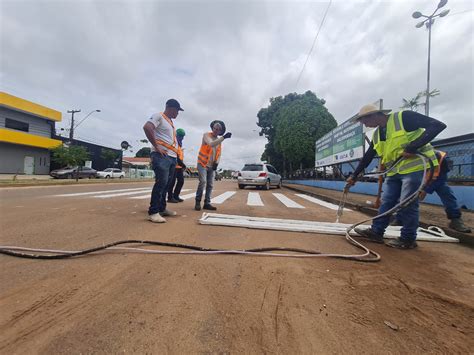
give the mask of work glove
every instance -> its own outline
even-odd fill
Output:
[[[212,170],[216,171],[218,166],[218,163],[213,163],[212,166]]]
[[[231,132],[227,132],[223,137],[225,138],[223,139],[226,139],[231,138],[232,134]]]
[[[346,180],[346,185],[347,187],[351,187],[355,185],[357,181],[357,179],[355,177],[351,176]]]

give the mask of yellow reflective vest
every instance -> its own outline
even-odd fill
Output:
[[[406,146],[420,137],[423,133],[425,129],[421,128],[411,132],[406,131],[403,126],[402,111],[398,112],[392,112],[389,117],[386,128],[386,141],[380,141],[380,130],[378,127],[374,132],[372,142],[377,153],[381,158],[383,163],[388,170],[402,154]],[[422,170],[424,169],[423,160],[419,157],[409,159],[401,160],[394,169],[386,175],[391,176],[397,174],[406,174]],[[433,167],[438,166],[438,161],[433,147],[428,143],[417,150],[430,159],[433,164]]]

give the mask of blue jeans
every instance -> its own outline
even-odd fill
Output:
[[[199,175],[199,182],[195,198],[196,202],[200,203],[202,198],[204,187],[206,187],[204,204],[210,204],[212,190],[213,188],[214,174],[214,170],[210,167],[203,168],[198,162],[197,166]]]
[[[404,174],[397,174],[386,178],[383,188],[382,203],[377,214],[382,214],[395,206],[396,204],[415,192],[421,186],[423,175],[423,171],[419,171],[414,173]],[[417,199],[401,210],[397,214],[403,225],[401,229],[401,239],[405,241],[415,241],[419,222],[419,201]],[[387,216],[373,220],[372,228],[375,233],[382,235],[389,224],[390,220],[390,216]]]
[[[169,181],[174,175],[175,168],[176,164],[176,158],[168,156],[169,155],[164,156],[156,152],[152,152],[151,155],[152,163],[152,167],[154,171],[155,175],[155,183],[153,187],[151,195],[150,206],[148,212],[149,215],[155,214],[159,212],[163,212],[166,208],[166,195]]]
[[[459,207],[457,203],[457,200],[452,190],[447,183],[447,174],[441,174],[438,178],[434,183],[436,184],[436,188],[433,190],[437,193],[441,200],[445,209],[446,214],[448,219],[452,219],[461,218],[461,212]]]

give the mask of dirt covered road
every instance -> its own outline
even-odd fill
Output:
[[[383,256],[379,263],[364,263],[332,259],[287,259],[264,257],[217,255],[210,256],[148,255],[119,252],[88,256],[66,260],[29,260],[0,255],[0,354],[43,353],[254,353],[468,353],[474,349],[474,265],[473,250],[462,245],[424,242],[417,250],[401,251],[378,245],[369,245]],[[303,233],[270,231],[199,225],[197,221],[202,213],[193,210],[193,198],[172,207],[180,214],[161,226],[145,220],[148,200],[132,193],[141,187],[145,196],[151,184],[107,184],[107,190],[128,190],[110,192],[108,198],[103,185],[0,189],[0,223],[1,229],[0,244],[26,247],[77,250],[125,239],[143,239],[190,244],[216,248],[249,248],[269,246],[283,246],[319,250],[325,252],[352,253],[356,251],[343,237]],[[335,222],[335,211],[299,198],[290,190],[239,190],[233,181],[216,182],[214,196],[230,191],[237,193],[217,207],[219,213]],[[305,208],[287,208],[272,193],[282,193]],[[246,205],[248,192],[258,192],[264,205],[253,207]],[[341,222],[355,222],[365,217],[357,212],[346,212]],[[196,181],[186,181],[184,196],[195,191]]]

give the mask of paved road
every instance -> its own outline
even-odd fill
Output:
[[[165,256],[118,253],[90,256],[70,260],[38,261],[1,256],[0,291],[0,353],[55,353],[106,352],[159,353],[238,352],[251,353],[274,352],[359,352],[468,352],[474,345],[471,337],[474,312],[474,266],[472,250],[459,245],[422,243],[418,250],[398,251],[380,245],[370,246],[383,255],[382,263],[368,264],[330,259],[303,260],[237,256]],[[248,248],[268,246],[287,246],[339,253],[355,252],[343,237],[199,225],[197,221],[203,213],[193,210],[196,181],[187,179],[182,196],[188,198],[183,203],[171,205],[179,214],[164,224],[152,224],[146,220],[151,183],[81,185],[0,189],[0,244],[45,248],[76,250],[124,239],[144,239],[192,244],[217,248]],[[239,190],[234,182],[222,181],[215,184],[214,201],[219,213],[335,222],[335,207],[310,201],[287,189],[264,191],[252,189]],[[354,211],[345,213],[342,222],[355,222],[365,217]],[[394,331],[386,322],[401,328]]]

